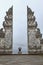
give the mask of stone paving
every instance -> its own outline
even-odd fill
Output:
[[[43,55],[0,55],[0,65],[43,65]]]

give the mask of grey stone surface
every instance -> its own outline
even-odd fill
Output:
[[[0,54],[3,54],[4,51],[4,54],[7,54],[12,53],[12,49],[13,41],[13,5],[11,8],[10,7],[6,13],[5,18],[5,19],[3,23],[3,28],[0,29]],[[3,51],[1,51],[2,49]],[[4,30],[4,31],[3,32],[3,30]]]
[[[0,58],[0,65],[43,65],[43,54],[42,56],[40,55],[1,55]]]
[[[42,40],[43,41],[42,35],[39,28],[37,27],[37,23],[35,19],[34,13],[27,5],[27,36],[28,42],[27,40],[28,44],[28,53],[31,54],[29,53],[33,54],[34,52],[34,54],[42,52],[40,53],[43,53],[43,42],[39,41]],[[37,52],[36,53],[36,51],[37,51]]]

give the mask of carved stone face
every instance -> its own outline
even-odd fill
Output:
[[[29,44],[31,45],[35,44],[35,39],[36,41],[35,35],[35,31],[31,30],[30,32],[29,30]]]
[[[5,38],[6,36],[5,41],[5,47],[8,48],[10,47],[12,43],[10,42],[12,42],[11,38],[12,40],[11,33],[9,30],[8,33],[7,31]]]
[[[5,44],[4,38],[0,38],[0,48],[4,48],[4,42]]]
[[[38,47],[40,46],[40,40],[36,38],[35,34],[36,32],[32,30],[30,31],[29,32],[29,45],[34,48],[35,46]]]

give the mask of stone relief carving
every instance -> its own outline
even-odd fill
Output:
[[[11,36],[11,32],[7,32],[5,38],[5,44],[6,48],[9,48],[12,43],[11,42],[11,38],[12,40]]]

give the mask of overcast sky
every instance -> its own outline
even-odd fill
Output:
[[[34,14],[36,18],[37,24],[38,22],[38,27],[40,28],[42,35],[43,33],[43,5],[42,7],[43,3],[43,0],[0,0],[0,29],[2,27],[2,23],[4,20],[5,14],[6,16],[6,12],[13,4],[13,49],[16,54],[18,51],[18,47],[22,47],[22,52],[24,53],[25,52],[26,54],[27,50],[27,4],[29,8],[30,7],[32,10],[33,12],[34,10]],[[17,51],[17,52],[16,53],[16,51]]]

